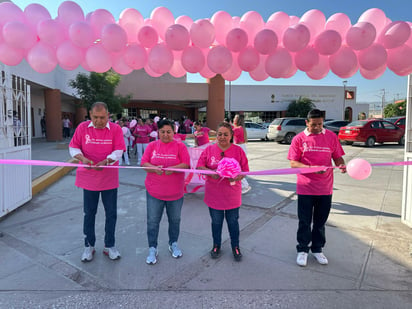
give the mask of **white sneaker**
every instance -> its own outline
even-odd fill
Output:
[[[107,255],[111,260],[116,260],[120,258],[121,256],[118,250],[114,247],[106,248],[106,246],[103,250],[103,254]]]
[[[251,186],[246,186],[248,187],[242,188],[242,194],[246,194],[247,193],[252,189]]]
[[[307,261],[308,253],[304,252],[298,252],[296,262],[298,265],[303,267],[307,265]]]
[[[152,265],[156,264],[157,260],[157,258],[156,258],[158,254],[157,249],[154,247],[150,247],[149,250],[149,255],[147,256],[146,263],[150,265]]]
[[[182,256],[182,252],[180,248],[178,246],[177,242],[173,242],[170,246],[169,244],[169,250],[173,258],[178,258]]]
[[[312,254],[315,258],[319,264],[323,265],[327,265],[328,264],[328,260],[325,255],[321,252],[319,253],[312,253]]]
[[[82,255],[81,260],[83,262],[89,262],[93,260],[93,257],[95,252],[95,248],[90,246],[89,247],[85,247],[84,251]]]

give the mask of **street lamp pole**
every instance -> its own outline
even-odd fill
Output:
[[[346,90],[347,80],[344,80],[343,82],[342,80],[344,93],[343,100],[343,110],[342,108],[343,115],[342,120],[345,120],[345,111],[346,105],[345,107],[346,103],[345,105],[346,101]]]
[[[229,81],[229,93],[228,108],[228,119],[230,123],[231,121],[231,81]]]

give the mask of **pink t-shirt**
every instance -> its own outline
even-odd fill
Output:
[[[135,136],[135,143],[140,143],[145,144],[150,142],[150,138],[149,135],[152,131],[152,129],[150,126],[146,125],[140,126],[142,125],[136,125],[136,127],[134,129],[133,134],[138,134],[138,136]]]
[[[119,125],[109,122],[110,129],[106,128],[102,129],[97,129],[93,127],[89,127],[90,121],[85,121],[78,126],[70,143],[69,147],[80,149],[84,156],[95,163],[97,163],[105,159],[115,150],[126,150],[125,143],[123,137],[123,132]],[[113,189],[119,187],[119,172],[117,168],[103,168],[103,170],[98,171],[91,169],[86,169],[82,167],[77,168],[75,185],[86,190],[96,191],[100,191]],[[118,165],[117,161],[112,165]]]
[[[184,163],[190,166],[190,159],[188,151],[185,145],[181,142],[174,140],[168,143],[164,143],[158,140],[150,143],[147,147],[143,155],[141,162],[142,165],[148,162],[157,166],[168,167],[177,165],[181,163]],[[170,175],[151,173],[147,173],[145,184],[147,190],[150,195],[160,200],[171,201],[179,199],[184,196],[184,178],[185,174],[182,172],[175,172]]]
[[[210,129],[206,127],[202,127],[200,131],[201,132],[195,131],[194,134],[195,138],[197,142],[197,146],[201,146],[205,144],[209,143],[209,136],[208,136]]]
[[[319,134],[310,134],[305,130],[294,137],[288,153],[287,159],[300,162],[307,165],[322,166],[331,166],[332,162],[332,159],[337,159],[341,157],[345,154],[343,149],[336,135],[332,132],[328,130],[324,130],[324,132]],[[333,191],[333,169],[327,169],[326,173],[320,174],[315,173],[299,174],[297,176],[297,194],[306,195],[331,195]]]
[[[245,143],[244,128],[240,126],[238,127],[233,127],[233,142],[236,144],[241,144]]]
[[[241,181],[237,181],[233,186],[227,178],[214,179],[211,177],[206,177],[204,201],[208,207],[219,210],[226,210],[240,207],[241,203]],[[215,171],[219,162],[222,158],[222,151],[216,143],[207,147],[202,153],[197,163],[197,167],[206,167]],[[248,161],[244,151],[238,146],[232,144],[224,153],[224,157],[233,158],[239,162],[242,172],[249,172]]]

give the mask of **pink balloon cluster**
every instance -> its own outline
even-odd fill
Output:
[[[232,158],[225,157],[219,161],[218,166],[216,171],[220,177],[229,178],[235,178],[241,171],[241,169],[239,163],[236,159]]]
[[[367,79],[376,79],[388,68],[398,75],[403,76],[412,73],[412,40],[411,31],[412,23],[403,21],[390,21],[382,10],[375,8],[365,11],[353,26],[348,16],[342,13],[335,14],[326,19],[322,12],[314,9],[306,12],[302,17],[290,16],[283,12],[275,12],[265,22],[259,13],[251,10],[239,18],[224,11],[218,11],[211,18],[194,21],[188,16],[175,17],[166,7],[158,7],[152,11],[150,18],[144,19],[137,9],[127,8],[120,15],[118,21],[106,9],[98,9],[85,15],[79,5],[71,1],[65,1],[58,7],[58,16],[53,19],[46,8],[38,4],[30,4],[23,11],[11,2],[0,2],[0,61],[7,65],[18,65],[24,58],[36,72],[48,73],[58,65],[67,70],[73,70],[80,65],[88,71],[104,72],[112,68],[120,74],[126,74],[144,68],[149,75],[156,77],[166,73],[179,78],[188,73],[200,73],[205,79],[220,74],[227,80],[232,81],[238,78],[243,71],[248,72],[254,80],[261,81],[267,78],[287,78],[293,76],[299,69],[313,79],[321,79],[331,72],[342,78],[349,78],[358,71]]]

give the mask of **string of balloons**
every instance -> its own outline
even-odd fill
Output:
[[[81,66],[86,70],[102,73],[112,69],[121,74],[128,74],[135,70],[144,69],[150,76],[157,77],[169,72],[173,77],[181,77],[188,73],[198,73],[208,79],[220,74],[228,81],[236,80],[243,72],[247,72],[255,81],[262,81],[268,78],[290,78],[299,70],[305,72],[309,78],[316,80],[324,78],[330,71],[341,78],[349,78],[359,71],[365,79],[377,79],[388,68],[400,77],[412,73],[412,40],[411,31],[412,23],[404,21],[392,21],[379,8],[372,8],[364,12],[353,25],[345,13],[336,13],[327,19],[321,11],[315,9],[307,11],[301,17],[291,16],[283,12],[275,12],[265,22],[258,12],[250,11],[240,17],[231,15],[224,11],[218,11],[212,17],[194,21],[188,16],[180,16],[175,19],[170,10],[164,7],[154,9],[149,18],[144,19],[140,12],[133,8],[124,9],[117,20],[106,9],[98,9],[85,15],[81,7],[73,1],[65,1],[59,6],[57,18],[53,18],[45,7],[37,3],[30,4],[23,10],[11,2],[0,3],[0,62],[10,66],[18,65],[24,58],[35,71],[42,73],[51,72],[58,65],[66,70],[73,70]]]

